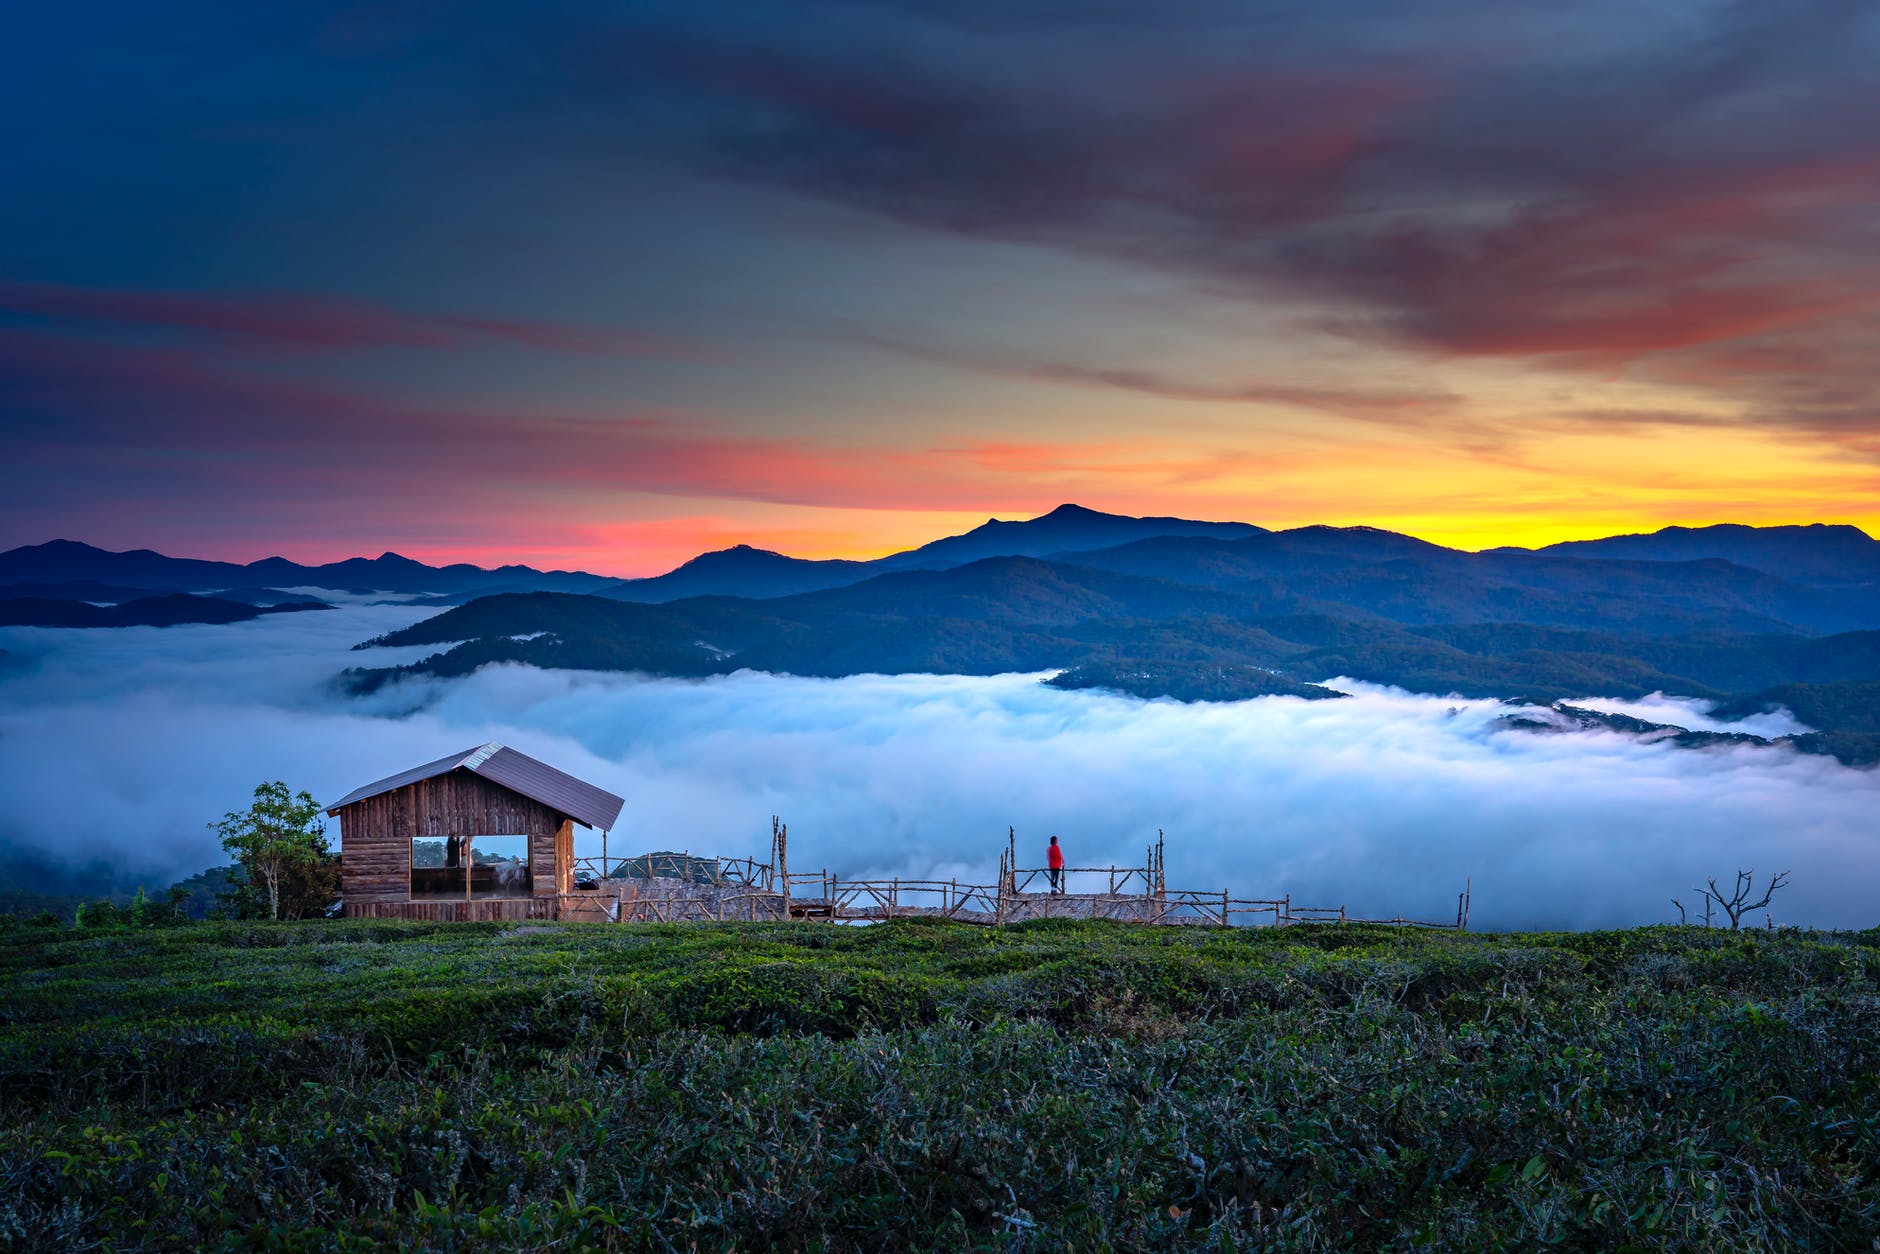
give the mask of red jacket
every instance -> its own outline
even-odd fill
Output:
[[[1064,865],[1064,859],[1061,845],[1052,844],[1048,846],[1047,855],[1047,864],[1049,869],[1062,869]]]

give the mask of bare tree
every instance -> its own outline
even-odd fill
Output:
[[[1693,888],[1706,899],[1706,921],[1708,925],[1709,903],[1713,903],[1729,918],[1732,931],[1739,929],[1742,916],[1754,910],[1767,907],[1774,893],[1787,885],[1790,873],[1786,870],[1771,877],[1760,899],[1750,900],[1754,889],[1754,870],[1738,870],[1733,890],[1727,897],[1713,876],[1707,879],[1708,887]]]

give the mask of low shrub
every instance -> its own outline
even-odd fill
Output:
[[[177,930],[9,927],[0,937],[0,1238],[8,1248],[554,1248],[1857,1249],[1880,1230],[1880,953],[1870,936],[1737,935],[1673,928],[1584,935],[1460,936],[1343,925],[1240,932],[1056,921],[1000,930],[909,920],[859,930],[811,924],[506,926],[343,921],[293,924],[204,923]]]

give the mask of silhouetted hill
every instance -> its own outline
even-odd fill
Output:
[[[1067,550],[1100,548],[1163,535],[1233,539],[1263,533],[1252,524],[1205,522],[1163,517],[1142,518],[1104,513],[1066,504],[1037,519],[1006,522],[994,520],[961,535],[943,538],[913,550],[870,561],[806,560],[741,545],[704,554],[659,577],[623,581],[595,591],[600,595],[649,603],[661,603],[695,596],[784,597],[852,585],[885,573],[945,569],[995,557],[1047,557]]]
[[[1742,632],[1847,630],[1880,623],[1880,590],[1852,589],[1835,592],[1796,585],[1771,575],[1714,559],[1688,562],[1591,561],[1509,550],[1470,554],[1377,529],[1311,527],[1235,540],[1158,538],[1100,551],[1060,554],[1062,562],[1221,589],[1255,599],[1265,612],[1280,612],[1313,604],[1345,613],[1373,614],[1403,623],[1517,622],[1569,627],[1600,625],[1647,633],[1677,633],[1704,628]]]
[[[944,570],[889,573],[838,589],[787,598],[765,607],[778,614],[818,621],[833,615],[886,618],[938,618],[1014,621],[1040,626],[1055,626],[1106,618],[1164,618],[1250,608],[1242,598],[1215,590],[1148,576],[1132,575],[1022,557],[995,557]]]
[[[888,571],[955,566],[992,557],[1044,557],[1067,552],[1105,548],[1159,536],[1177,536],[1233,539],[1261,533],[1263,529],[1247,523],[1194,521],[1168,517],[1136,517],[1109,514],[1066,503],[1038,518],[1019,521],[990,520],[962,535],[944,538],[871,563],[877,570]]]
[[[128,594],[178,591],[219,594],[229,589],[316,587],[359,592],[422,594],[448,604],[508,592],[550,591],[594,594],[647,603],[662,603],[696,596],[783,597],[853,584],[886,571],[945,568],[992,556],[1041,556],[1067,549],[1103,547],[1159,535],[1238,537],[1261,532],[1250,524],[1117,516],[1067,504],[1039,518],[1013,522],[991,521],[973,531],[875,561],[805,560],[743,545],[702,555],[659,577],[623,581],[581,572],[543,571],[515,564],[489,570],[462,563],[435,568],[394,553],[309,566],[275,556],[246,564],[169,557],[149,550],[112,552],[66,539],[0,552],[0,584],[29,583],[37,587],[20,595],[64,597],[64,592],[44,592],[45,585],[89,582]]]
[[[447,594],[467,592],[483,595],[509,590],[595,591],[615,581],[582,572],[544,571],[513,565],[489,570],[465,564],[431,567],[394,553],[311,566],[273,557],[246,564],[169,557],[149,550],[112,552],[66,539],[0,552],[0,583],[64,583],[84,581],[159,592],[215,592],[225,589],[312,587],[364,591]]]
[[[146,549],[112,552],[74,541],[59,539],[41,545],[27,546],[0,553],[0,582],[61,582],[85,580],[155,591],[199,590],[242,583],[267,582],[250,578],[245,568],[232,563],[168,557]]]
[[[868,577],[873,571],[870,563],[856,561],[799,559],[745,545],[738,545],[728,549],[704,553],[662,576],[624,581],[598,589],[598,595],[646,603],[662,603],[695,596],[725,595],[758,598],[780,597],[847,585]]]
[[[406,674],[456,676],[491,662],[699,677],[747,668],[794,674],[1064,672],[1059,686],[1098,686],[1185,699],[1231,699],[1270,691],[1302,693],[1337,675],[1429,692],[1553,701],[1588,696],[1639,697],[1658,690],[1715,700],[1741,715],[1781,702],[1821,732],[1802,747],[1864,762],[1874,754],[1875,684],[1880,684],[1880,581],[1857,578],[1875,542],[1854,528],[1701,528],[1530,550],[1463,552],[1374,528],[1308,527],[1273,533],[1249,525],[1131,518],[1066,506],[1024,523],[993,523],[878,562],[809,562],[743,546],[703,555],[656,579],[612,582],[579,573],[427,566],[393,554],[306,568],[276,557],[245,566],[96,550],[62,541],[0,555],[0,581],[116,592],[193,579],[258,600],[284,586],[367,587],[465,603],[367,645],[438,645],[443,651],[408,668],[351,671],[352,685],[366,689]],[[0,620],[55,625],[237,621],[260,611],[221,597],[141,598],[104,610],[81,600],[0,600]]]
[[[247,621],[268,614],[332,608],[321,601],[298,601],[269,606],[178,593],[144,598],[109,606],[99,606],[80,601],[26,598],[0,601],[0,626],[22,626],[95,628],[141,626],[173,626],[187,624],[221,624]]]
[[[59,580],[55,581],[28,581],[0,584],[0,601],[24,598],[109,603],[113,604],[159,594],[157,589],[130,587],[91,580]]]
[[[1880,543],[1854,526],[1821,524],[1757,527],[1733,523],[1694,528],[1673,526],[1648,534],[1630,534],[1594,540],[1565,542],[1545,547],[1539,552],[1584,559],[1650,561],[1689,561],[1715,558],[1779,576],[1790,581],[1824,588],[1880,584]]]
[[[768,600],[700,596],[651,606],[588,596],[533,594],[482,598],[371,643],[452,645],[448,651],[403,670],[355,671],[352,682],[367,688],[404,674],[460,675],[490,661],[693,676],[745,668],[806,675],[924,672],[970,674],[1063,669],[1060,687],[1098,687],[1185,699],[1232,699],[1274,691],[1299,694],[1337,675],[1428,692],[1552,701],[1592,695],[1639,697],[1659,690],[1722,701],[1787,685],[1880,682],[1880,629],[1816,636],[1810,624],[1861,617],[1861,597],[1808,589],[1718,560],[1673,563],[1593,561],[1523,553],[1465,554],[1385,532],[1315,528],[1235,540],[1161,537],[1060,561],[1002,556],[948,569],[898,572],[831,589]],[[1823,731],[1854,731],[1861,720],[1850,716]]]

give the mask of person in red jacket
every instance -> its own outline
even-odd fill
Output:
[[[1047,854],[1047,871],[1053,894],[1061,896],[1064,890],[1063,881],[1064,855],[1057,838],[1054,834],[1050,838]]]

